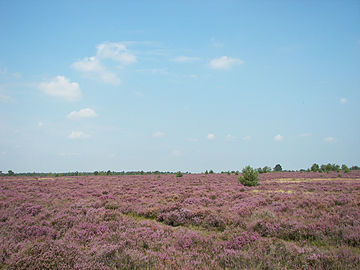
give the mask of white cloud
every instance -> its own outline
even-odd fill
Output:
[[[330,137],[325,137],[324,140],[326,143],[332,143],[336,142],[336,139],[333,137],[328,136]]]
[[[274,135],[274,140],[277,141],[281,141],[285,138],[281,135],[279,134],[275,136]]]
[[[97,58],[93,56],[94,57],[86,57],[79,61],[72,64],[72,67],[77,70],[83,72],[99,72],[103,70],[104,69],[100,62]]]
[[[252,139],[252,137],[248,135],[246,137],[245,135],[242,139],[246,141],[248,141]]]
[[[106,69],[96,57],[86,57],[81,60],[73,63],[71,66],[72,68],[81,72],[89,76],[90,77],[99,79],[106,83],[112,84],[114,85],[118,85],[122,82],[121,81],[117,76],[116,74]]]
[[[236,139],[236,137],[230,134],[226,135],[226,140],[229,141],[235,141]]]
[[[244,63],[242,60],[234,58],[231,58],[227,56],[224,56],[210,60],[210,67],[214,69],[230,69],[233,65],[238,64],[242,64]]]
[[[38,127],[41,127],[45,124],[41,121],[38,122]]]
[[[80,153],[71,153],[63,152],[58,154],[60,155],[58,156],[65,157],[73,157],[80,156]]]
[[[78,111],[73,111],[68,114],[67,117],[68,118],[72,120],[77,120],[83,118],[92,118],[97,117],[97,115],[95,111],[93,109],[89,108],[85,108]]]
[[[188,75],[184,75],[185,78],[197,79],[198,77],[198,76],[194,74],[190,74]]]
[[[175,149],[172,151],[172,155],[177,157],[180,156],[181,156],[181,151]]]
[[[118,42],[120,43],[110,42],[105,42],[107,43],[102,43],[97,46],[97,57],[101,59],[110,59],[120,63],[120,64],[127,65],[138,62],[137,61],[137,57],[133,54],[128,51],[125,45],[125,44]]]
[[[211,140],[215,139],[215,135],[211,133],[207,135],[207,139],[210,140]]]
[[[13,98],[12,97],[0,94],[0,102],[3,103],[9,103],[13,101]]]
[[[165,134],[163,132],[159,131],[158,131],[154,133],[153,136],[155,138],[161,138],[165,136]]]
[[[115,85],[119,85],[121,81],[117,74],[113,72],[107,67],[104,64],[104,60],[109,59],[115,62],[121,66],[119,67],[132,64],[137,62],[137,57],[133,54],[128,51],[125,44],[121,43],[111,42],[105,42],[96,46],[97,52],[95,56],[87,57],[83,58],[83,59],[73,63],[71,66],[72,68],[81,72],[89,76],[88,77],[102,80],[103,82]]]
[[[134,94],[138,97],[142,98],[143,96],[144,98],[144,94],[142,92],[138,91],[137,90]]]
[[[62,98],[68,101],[75,101],[80,99],[82,95],[81,92],[80,88],[78,83],[74,82],[70,82],[66,77],[62,76],[57,76],[49,81],[43,82],[38,85],[38,88],[44,92],[45,94],[56,97]]]
[[[215,38],[211,38],[210,41],[213,47],[218,48],[220,48],[224,46],[224,44],[215,40]]]
[[[200,60],[200,58],[198,57],[181,56],[180,56],[177,57],[172,60],[179,63],[195,62],[194,61]]]
[[[347,103],[347,99],[346,98],[342,98],[339,100],[340,104],[344,104]]]
[[[85,132],[79,131],[72,131],[68,136],[69,139],[85,139],[90,137],[89,135],[84,133]]]

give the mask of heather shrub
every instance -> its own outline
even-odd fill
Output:
[[[242,171],[242,176],[241,176],[238,178],[240,182],[241,183],[245,186],[257,186],[258,184],[258,173],[256,170],[249,166],[246,166]]]

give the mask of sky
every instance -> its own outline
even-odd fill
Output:
[[[285,169],[309,168],[314,162],[360,165],[360,1],[327,1],[131,1],[8,1],[0,0],[0,170],[19,172],[54,172],[112,170],[116,171],[147,170],[202,172],[211,169],[215,171],[239,170],[248,165],[255,167],[274,166],[278,163]]]

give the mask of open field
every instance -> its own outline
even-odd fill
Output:
[[[244,187],[238,181],[236,175],[216,174],[192,174],[177,178],[173,175],[51,177],[42,178],[20,177],[0,177],[0,269],[177,269],[360,269],[360,171],[351,171],[338,177],[338,173],[269,173],[260,175],[259,187]]]

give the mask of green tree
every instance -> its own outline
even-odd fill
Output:
[[[344,164],[341,166],[341,169],[345,172],[343,173],[348,173],[350,171],[348,167]]]
[[[313,172],[318,172],[320,169],[319,165],[315,163],[311,166],[310,170]]]
[[[8,170],[8,176],[14,176],[15,174],[12,170]]]
[[[242,175],[237,179],[245,186],[257,186],[258,184],[258,173],[256,170],[249,166],[246,166],[242,171]]]
[[[182,177],[184,175],[180,172],[182,171],[180,171],[176,173],[176,177]]]
[[[280,164],[276,164],[273,170],[277,172],[283,171],[282,170],[282,166]]]

